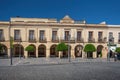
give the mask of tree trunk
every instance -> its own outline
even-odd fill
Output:
[[[63,55],[63,52],[61,51],[59,51],[59,57],[60,59]]]

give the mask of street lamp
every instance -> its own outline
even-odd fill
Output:
[[[113,43],[114,38],[112,36],[110,39],[109,37],[108,44],[108,51],[107,60],[110,61],[110,50],[111,40]]]
[[[11,27],[11,22],[10,20],[9,27],[9,37],[10,49],[10,65],[13,65],[12,60],[12,38],[10,34],[11,34],[11,29],[10,31]]]
[[[68,44],[68,61],[71,62],[70,57],[70,45],[69,47],[70,41],[70,33],[68,36],[68,41],[69,39]]]
[[[21,44],[20,46],[21,38],[19,41],[19,57],[21,60]]]

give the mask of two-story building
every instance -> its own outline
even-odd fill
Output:
[[[111,55],[112,57],[112,52],[114,52],[115,46],[120,47],[120,26],[118,25],[108,25],[105,23],[104,22],[99,24],[87,24],[86,21],[76,21],[69,17],[70,16],[65,16],[64,18],[59,21],[58,21],[55,19],[37,18],[24,18],[18,17],[14,18],[10,18],[10,21],[0,21],[0,42],[2,46],[2,50],[0,51],[0,55],[1,57],[7,55],[9,58],[10,54],[10,36],[13,37],[14,42],[13,43],[14,47],[13,54],[14,57],[23,56],[27,58],[28,57],[47,57],[45,58],[52,57],[58,57],[58,52],[56,51],[56,47],[58,43],[63,42],[70,47],[69,51],[72,58],[79,57],[83,58],[87,57],[87,55],[83,50],[86,44],[90,43],[94,45],[96,47],[97,51],[92,54],[91,57],[96,58],[100,56],[101,53],[102,55],[102,57],[105,58],[107,57],[108,49],[108,44],[111,43],[110,48]],[[28,53],[25,49],[29,44],[35,48],[35,51],[29,54]],[[63,57],[69,56],[68,55],[68,51],[64,51],[63,53]]]

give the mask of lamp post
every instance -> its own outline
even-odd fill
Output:
[[[107,60],[110,61],[110,42],[108,40],[108,49]]]
[[[12,38],[10,34],[11,34],[11,29],[10,31],[11,27],[11,22],[10,20],[9,29],[9,37],[10,49],[10,65],[13,65],[12,60]]]
[[[21,50],[20,39],[19,42],[19,57],[21,60]]]
[[[69,39],[68,44],[68,61],[71,62],[70,57],[70,45],[69,47],[70,41],[70,33],[68,36],[68,41]]]

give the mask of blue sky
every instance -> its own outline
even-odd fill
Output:
[[[75,20],[86,20],[88,24],[89,23],[99,23],[106,20],[107,24],[120,24],[120,0],[0,0],[0,21],[7,21],[11,18],[9,17],[17,17],[15,16],[25,17],[30,18],[28,17],[35,18],[55,18],[59,20],[63,18],[66,15],[68,15]]]

